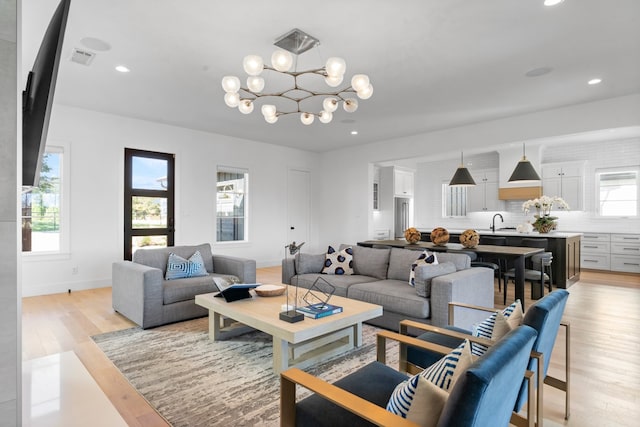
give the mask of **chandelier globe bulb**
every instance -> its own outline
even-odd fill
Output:
[[[370,82],[368,76],[364,74],[357,74],[352,77],[351,81],[351,85],[353,89],[357,92],[359,92],[365,89],[369,86]]]
[[[266,117],[271,117],[276,115],[276,105],[266,104],[261,107],[261,110],[262,114]]]
[[[301,122],[305,125],[309,125],[313,123],[314,119],[314,115],[310,113],[306,112],[302,112],[300,116]]]
[[[331,112],[331,113],[335,111],[338,107],[338,100],[332,97],[328,97],[323,100],[323,107],[324,111]]]
[[[356,99],[350,98],[346,98],[343,104],[343,109],[347,112],[352,113],[356,111],[358,107],[358,103]]]
[[[271,57],[271,61],[273,68],[280,72],[286,72],[290,70],[293,64],[293,57],[291,53],[287,51],[283,50],[276,50]]]
[[[255,93],[260,93],[264,89],[265,83],[264,79],[262,77],[258,76],[249,76],[247,79],[247,85],[250,90]]]
[[[273,124],[277,122],[278,120],[278,116],[274,115],[275,116],[265,116],[265,121],[270,124]]]
[[[344,78],[344,76],[340,75],[342,76],[326,76],[325,79],[326,84],[331,87],[335,87],[339,86],[342,82]]]
[[[258,76],[262,72],[264,68],[264,64],[263,60],[260,56],[256,55],[247,55],[243,60],[243,67],[246,73],[251,76]]]
[[[326,63],[325,69],[328,76],[335,77],[344,76],[346,69],[346,63],[343,58],[335,57],[329,57]]]
[[[324,124],[327,124],[331,122],[333,117],[333,113],[328,111],[323,110],[322,112],[321,110],[319,117],[319,121]]]
[[[245,99],[246,100],[241,100],[241,101],[238,107],[239,111],[243,114],[249,114],[253,111],[254,107],[253,103],[251,100]]]
[[[227,92],[224,97],[225,104],[229,107],[234,108],[238,107],[240,100],[239,94],[236,92]]]
[[[370,83],[365,89],[358,91],[357,90],[357,94],[358,98],[365,100],[370,98],[372,96],[373,92],[373,87]]]
[[[238,92],[241,86],[240,85],[240,81],[238,77],[234,76],[224,76],[222,80],[222,86],[226,93],[234,93]]]

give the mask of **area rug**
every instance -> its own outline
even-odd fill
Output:
[[[211,341],[208,337],[208,318],[203,318],[147,330],[134,328],[102,334],[92,337],[95,342],[140,394],[173,426],[279,426],[279,400],[280,390],[279,377],[273,373],[271,337],[257,330],[225,341]],[[375,340],[377,329],[368,325],[363,325],[363,346],[304,370],[330,382],[337,380],[376,359]],[[387,364],[397,368],[398,348],[396,343],[387,343]],[[310,392],[298,387],[298,396],[303,397]]]

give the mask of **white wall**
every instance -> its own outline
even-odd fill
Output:
[[[257,259],[258,266],[278,265],[283,256],[287,238],[286,191],[287,169],[293,167],[311,172],[312,182],[317,174],[318,155],[314,153],[116,116],[56,105],[53,112],[49,134],[49,143],[64,142],[70,146],[71,183],[70,187],[70,252],[62,256],[24,256],[23,290],[24,296],[106,286],[111,284],[111,262],[122,259],[123,225],[124,147],[176,153],[176,245],[208,242],[212,244],[214,252]],[[247,168],[249,172],[249,242],[215,244],[215,195],[216,169],[218,165]],[[312,204],[311,231],[317,234],[318,227],[314,222],[314,208]],[[78,274],[71,274],[75,266]]]
[[[451,152],[458,153],[462,150],[478,153],[495,150],[502,145],[512,143],[520,145],[522,141],[614,128],[640,125],[640,94],[638,94],[529,114],[403,138],[369,144],[365,147],[351,147],[322,154],[322,172],[324,176],[334,178],[324,181],[320,194],[323,201],[321,213],[321,239],[323,244],[351,242],[368,239],[373,235],[374,222],[369,200],[372,182],[370,164],[410,158],[426,158],[439,160],[451,158]],[[416,185],[416,201],[420,196],[421,189],[419,181]],[[432,219],[416,219],[416,223],[425,223]],[[451,174],[457,165],[451,161]],[[483,216],[479,221],[488,224]]]

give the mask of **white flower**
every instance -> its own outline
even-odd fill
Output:
[[[559,208],[565,210],[569,210],[569,205],[562,198],[557,196],[551,197],[544,195],[539,198],[528,200],[522,204],[522,208],[525,214],[535,207],[537,212],[536,216],[538,217],[542,214],[543,215],[550,215],[552,207],[555,203]]]

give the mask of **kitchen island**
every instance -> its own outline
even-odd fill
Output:
[[[502,236],[506,238],[508,246],[522,246],[522,239],[547,239],[548,244],[546,250],[553,253],[552,271],[553,273],[553,286],[561,288],[567,288],[580,279],[580,271],[581,263],[580,256],[581,241],[582,233],[562,232],[540,233],[536,232],[526,233],[520,233],[515,230],[509,229],[499,229],[495,231],[476,229],[480,236]],[[448,229],[450,236],[449,242],[454,243],[459,243],[459,237],[465,229]],[[430,241],[430,234],[431,230],[421,230],[422,241]]]

